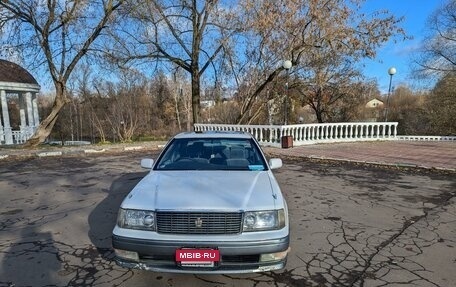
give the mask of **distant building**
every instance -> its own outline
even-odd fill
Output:
[[[384,103],[381,101],[377,99],[374,99],[370,100],[370,101],[366,103],[365,107],[368,108],[380,108],[384,106]]]
[[[365,121],[370,122],[376,122],[380,120],[382,116],[382,114],[384,110],[384,102],[378,99],[373,99],[366,103],[365,108],[364,115],[365,117]]]
[[[201,107],[206,108],[214,107],[215,105],[215,101],[211,100],[205,100],[201,101]]]

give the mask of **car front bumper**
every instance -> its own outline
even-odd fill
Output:
[[[115,260],[117,264],[123,267],[160,272],[214,274],[246,273],[261,272],[284,269],[287,257],[285,256],[279,260],[261,262],[260,259],[262,254],[270,254],[289,251],[289,236],[277,239],[257,241],[239,242],[210,241],[206,242],[196,241],[161,241],[155,240],[137,239],[113,235],[112,240],[113,249],[135,252],[138,254],[138,260],[131,260],[116,256]],[[214,267],[183,267],[175,261],[175,251],[182,248],[201,248],[218,249],[220,253],[220,261],[215,263]]]

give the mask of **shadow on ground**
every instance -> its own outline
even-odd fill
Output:
[[[88,217],[89,229],[88,235],[92,243],[103,257],[111,258],[111,239],[112,231],[116,223],[118,210],[122,201],[125,197],[133,188],[148,172],[139,172],[137,173],[133,173],[125,174],[113,181],[109,190],[104,190],[107,195],[93,210]]]

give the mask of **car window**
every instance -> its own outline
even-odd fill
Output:
[[[264,159],[256,143],[251,139],[221,138],[186,138],[182,139],[175,139],[169,144],[164,152],[159,159],[155,167],[156,170],[242,170],[259,171],[267,169]]]

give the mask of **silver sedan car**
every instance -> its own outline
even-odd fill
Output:
[[[113,231],[112,242],[118,264],[123,267],[164,272],[191,273],[242,273],[272,271],[284,268],[289,250],[289,226],[287,205],[276,180],[271,170],[282,166],[281,159],[271,159],[267,161],[257,142],[250,134],[241,132],[209,132],[197,133],[180,133],[168,143],[156,161],[149,159],[142,159],[141,166],[151,170],[125,198],[119,209],[117,223]]]

